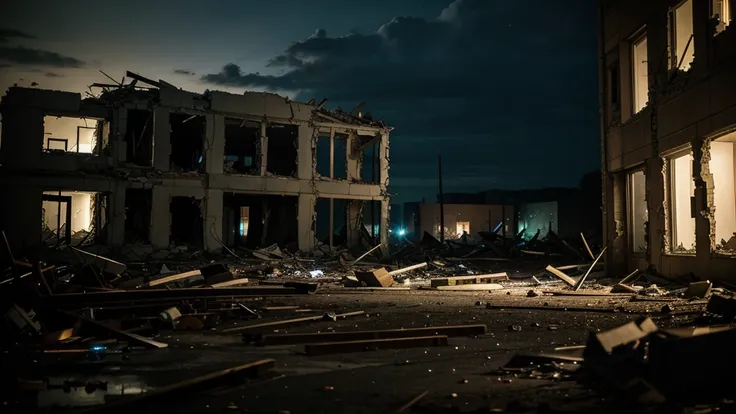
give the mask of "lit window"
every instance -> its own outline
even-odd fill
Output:
[[[731,10],[732,12],[731,1],[733,0],[713,0],[713,17],[717,20],[716,33],[722,32],[726,27],[730,25],[732,17]]]
[[[470,222],[465,221],[467,222],[457,222],[456,225],[456,232],[458,236],[458,237],[462,236],[464,232],[468,233],[469,236],[470,232]]]
[[[674,9],[671,19],[671,40],[672,44],[670,48],[672,55],[672,66],[674,68],[686,71],[690,69],[695,55],[695,45],[693,37],[693,0],[686,0]]]
[[[649,81],[648,80],[648,60],[647,55],[648,51],[647,38],[645,35],[636,40],[632,46],[633,70],[633,95],[634,113],[637,113],[644,109],[648,102]]]
[[[246,207],[240,207],[240,217],[239,234],[244,237],[248,236],[249,218],[249,207],[245,206]]]
[[[83,153],[92,153],[97,141],[97,120],[85,118],[46,116],[44,118],[44,148],[46,151],[59,150],[70,152]]]
[[[646,190],[646,183],[644,171],[638,171],[628,175],[628,189],[630,216],[630,227],[632,247],[632,251],[637,252],[644,252],[647,248],[647,242],[645,227],[648,220],[648,213],[645,196]]]
[[[715,207],[715,232],[716,244],[723,246],[736,232],[736,187],[734,183],[736,170],[734,166],[734,143],[736,139],[736,133],[732,133],[710,143],[710,157],[709,168],[713,178],[714,187],[713,192],[713,203]]]
[[[687,152],[668,159],[669,181],[671,243],[671,252],[676,253],[695,253],[695,219],[692,214],[691,202],[694,196],[694,181],[692,175],[693,156],[691,152]]]

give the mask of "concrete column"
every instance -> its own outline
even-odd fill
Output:
[[[170,123],[170,111],[166,108],[160,107],[156,107],[153,112],[154,130],[154,149],[154,168],[159,171],[166,172],[170,170],[170,155],[171,151],[170,134],[171,130]]]
[[[709,50],[712,43],[712,36],[710,27],[711,9],[712,0],[693,0],[693,28],[694,36],[690,47],[695,47],[694,51],[695,55],[694,65],[693,69],[698,76],[706,76],[709,72],[710,63],[708,58],[711,54]],[[735,13],[732,9],[731,13]]]
[[[223,174],[225,143],[225,119],[224,115],[215,115],[209,114],[206,118],[206,132],[205,149],[207,150],[206,157],[206,172],[209,174]]]
[[[119,246],[124,244],[125,238],[125,226],[126,214],[125,210],[126,198],[126,187],[122,185],[116,185],[110,196],[110,211],[108,215],[109,221],[108,226],[107,243],[111,246]]]
[[[118,108],[113,112],[113,116],[111,126],[111,132],[109,144],[111,149],[110,153],[115,163],[125,163],[127,159],[127,144],[125,140],[125,137],[127,129],[127,109],[123,108]]]
[[[359,246],[361,241],[361,228],[363,224],[363,220],[361,215],[364,204],[363,200],[351,200],[346,203],[347,227],[346,232],[347,243],[347,247]]]
[[[361,167],[363,158],[359,148],[360,143],[355,133],[350,133],[348,136],[346,145],[347,173],[347,179],[351,182],[361,182]]]
[[[382,253],[382,257],[388,257],[389,253],[389,232],[388,232],[390,224],[390,200],[387,195],[381,202],[380,219],[380,241],[382,245],[381,249]]]
[[[389,140],[389,133],[386,132],[382,134],[379,144],[379,185],[385,189],[389,184],[389,147],[390,149]]]
[[[298,169],[297,178],[305,180],[312,180],[315,174],[315,160],[314,156],[315,152],[315,144],[314,129],[308,125],[299,125],[298,132]]]
[[[3,136],[1,148],[3,156],[2,162],[3,166],[22,169],[34,168],[39,166],[44,140],[44,114],[42,110],[29,108],[10,110],[5,111],[2,121]]]
[[[223,191],[216,189],[205,189],[204,211],[203,213],[204,219],[204,248],[208,251],[219,251],[223,249],[222,238],[223,223],[222,219],[223,213]]]
[[[0,219],[0,225],[5,232],[14,254],[17,255],[24,248],[37,245],[41,242],[42,220],[42,208],[41,189],[34,186],[11,186],[0,188],[3,191],[7,191],[8,196],[12,195],[12,202],[5,202],[2,210],[5,214]]]
[[[169,246],[170,240],[170,224],[171,220],[170,213],[170,206],[171,202],[169,189],[159,186],[152,189],[152,208],[151,213],[150,236],[151,244],[155,247],[165,248]]]
[[[664,205],[665,199],[665,191],[663,170],[664,164],[662,159],[658,156],[647,160],[645,173],[646,177],[646,197],[648,213],[649,230],[648,249],[649,256],[648,259],[650,265],[654,265],[657,269],[661,269],[662,264],[661,260],[665,250],[666,234],[666,218]]]
[[[260,125],[260,176],[266,176],[267,168],[268,140],[267,135],[267,124],[265,120],[263,120]]]
[[[298,199],[298,243],[300,251],[309,252],[313,251],[315,247],[315,233],[314,229],[315,213],[315,209],[317,197],[313,194],[299,194]]]

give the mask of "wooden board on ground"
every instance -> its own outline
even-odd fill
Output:
[[[264,359],[247,364],[215,372],[186,380],[166,386],[128,398],[122,398],[113,403],[105,404],[83,412],[87,413],[96,412],[104,413],[117,412],[129,413],[139,409],[145,409],[147,405],[171,399],[217,387],[217,386],[234,384],[238,380],[256,377],[274,366],[276,360],[270,359]]]
[[[499,290],[504,288],[504,286],[499,284],[487,283],[475,284],[465,284],[446,286],[438,286],[434,289],[448,291],[482,291]]]
[[[320,315],[310,316],[305,317],[260,323],[243,326],[224,329],[220,332],[227,333],[235,333],[260,328],[283,325],[294,324],[311,321],[317,321],[325,318],[324,314]],[[364,314],[364,311],[357,311],[340,314],[336,314],[334,318],[343,318],[349,316],[354,316]]]
[[[238,278],[240,279],[235,279],[223,282],[217,283],[211,285],[212,288],[218,288],[222,287],[235,286],[249,283],[249,282],[248,278]]]
[[[424,337],[416,337],[385,339],[367,340],[357,341],[334,342],[311,344],[305,345],[305,353],[311,356],[315,356],[342,353],[360,352],[387,349],[401,349],[419,347],[448,346],[448,336],[426,336]]]
[[[182,273],[175,274],[167,276],[151,281],[147,283],[142,283],[137,287],[151,287],[183,279],[199,275],[201,274],[200,270],[196,269],[198,270],[194,270]]]
[[[625,293],[613,293],[601,291],[551,291],[543,291],[544,294],[550,294],[556,296],[569,296],[592,297],[631,297],[633,294]]]
[[[431,279],[430,284],[432,287],[447,286],[453,286],[465,284],[472,284],[474,283],[478,284],[487,283],[491,281],[499,281],[508,280],[508,276],[506,272],[502,272],[500,273],[478,275],[457,276],[437,278]]]
[[[104,332],[118,339],[144,346],[150,348],[155,348],[159,349],[168,347],[168,344],[156,341],[146,337],[116,329],[109,326],[85,317],[62,311],[59,311],[64,314],[76,318],[95,329],[95,330]]]
[[[486,325],[480,324],[475,325],[455,325],[400,329],[375,330],[344,332],[329,332],[307,333],[285,334],[266,334],[255,338],[255,343],[262,346],[277,345],[285,345],[324,342],[338,342],[362,340],[433,336],[442,336],[453,337],[482,335],[486,333],[487,329]]]
[[[550,265],[548,265],[545,270],[549,272],[569,285],[569,286],[574,287],[576,283],[575,280],[574,280],[561,271]]]

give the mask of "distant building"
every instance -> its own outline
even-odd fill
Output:
[[[477,233],[481,231],[493,231],[501,222],[505,223],[499,228],[499,233],[513,232],[515,208],[510,205],[484,205],[462,204],[444,204],[444,231],[446,240],[458,239],[466,231],[471,238],[479,239]],[[416,238],[420,238],[425,231],[439,240],[441,234],[441,224],[440,205],[436,203],[430,204],[417,204],[419,219],[414,221],[412,232]]]
[[[620,276],[634,270],[651,266],[666,277],[692,273],[701,278],[734,280],[736,269],[736,145],[736,3],[732,0],[667,0],[645,1],[600,0],[600,86],[604,188],[603,214],[605,243],[608,248],[605,259],[607,272],[612,276]]]

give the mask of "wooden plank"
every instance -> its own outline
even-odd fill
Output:
[[[285,325],[294,324],[311,321],[317,321],[325,318],[324,314],[318,315],[298,318],[274,321],[255,324],[231,328],[220,330],[224,333],[234,333],[254,329],[267,327]],[[363,315],[366,312],[362,311],[357,311],[334,315],[337,318],[343,318],[349,316]]]
[[[583,233],[581,231],[580,235],[584,244],[585,248],[591,259],[595,260],[595,257]]]
[[[427,266],[427,262],[423,262],[418,264],[406,267],[389,272],[389,275],[393,276],[405,273],[414,270],[422,268]]]
[[[266,311],[278,311],[291,310],[295,310],[300,309],[299,306],[266,306],[261,308],[261,310]]]
[[[127,269],[127,265],[107,258],[99,255],[93,254],[83,250],[71,247],[72,251],[80,254],[82,261],[87,264],[93,264],[106,272],[117,275],[123,273]]]
[[[150,348],[162,349],[168,347],[168,344],[160,342],[132,333],[119,330],[80,315],[76,315],[68,312],[60,311],[61,313],[78,319],[84,323],[94,328],[98,331],[104,332],[118,339],[141,345]]]
[[[429,391],[424,391],[405,404],[399,408],[396,412],[397,413],[407,412],[409,410],[427,395],[429,394]]]
[[[241,278],[237,279],[234,279],[229,281],[217,283],[211,285],[212,288],[218,288],[231,286],[235,286],[249,283],[249,282],[248,278]]]
[[[338,332],[299,333],[293,334],[271,334],[261,335],[255,338],[255,343],[262,346],[277,345],[285,345],[324,342],[339,342],[376,339],[386,339],[412,337],[439,336],[455,337],[483,335],[488,331],[486,325],[480,324],[474,325],[457,325],[424,327],[416,328]]]
[[[446,291],[486,291],[503,289],[505,287],[503,285],[490,283],[474,283],[472,284],[467,284],[444,286],[437,286],[436,289]]]
[[[172,275],[161,278],[151,281],[147,283],[143,283],[137,286],[142,288],[155,286],[171,282],[178,280],[200,275],[201,273],[199,269],[186,272]]]
[[[403,338],[381,339],[356,341],[334,342],[311,344],[305,345],[305,353],[310,356],[316,356],[340,353],[362,352],[367,351],[389,349],[399,349],[421,347],[448,346],[448,337],[439,335],[437,336],[413,337]]]
[[[575,282],[574,280],[561,271],[550,265],[549,265],[544,269],[547,271],[551,273],[569,285],[569,286],[574,287],[576,283]]]
[[[598,292],[594,291],[543,291],[544,294],[550,294],[556,296],[569,296],[592,297],[631,297],[633,294],[622,293]]]
[[[445,286],[451,286],[461,284],[456,282],[483,283],[484,280],[508,280],[508,276],[506,272],[478,275],[460,276],[456,276],[437,278],[431,279],[430,284],[432,287]]]
[[[247,378],[255,378],[260,374],[273,367],[276,362],[272,358],[257,361],[182,381],[128,398],[122,398],[113,403],[104,404],[82,412],[87,413],[99,413],[121,412],[128,413],[143,409],[152,404],[183,396],[187,396],[223,385],[230,385]]]
[[[607,246],[601,250],[601,251],[585,274],[579,279],[578,283],[574,286],[574,290],[577,291],[579,290],[591,272],[592,272],[593,268],[602,257],[605,252],[607,248]]]

